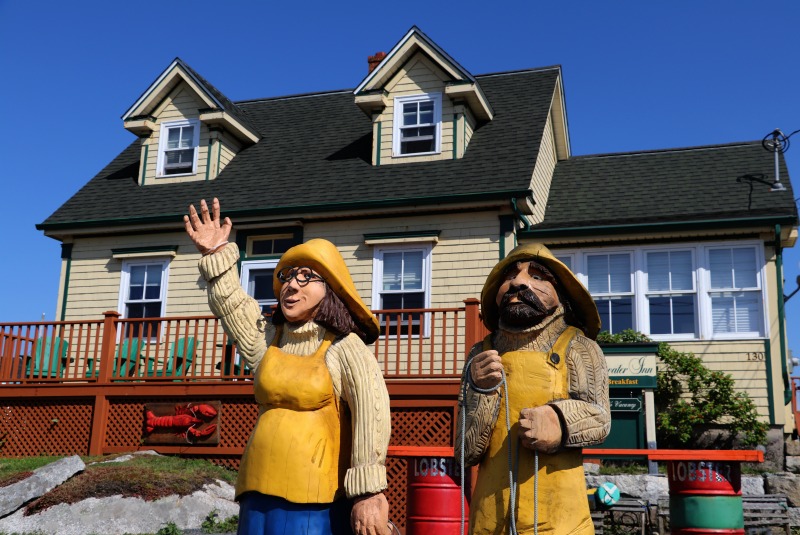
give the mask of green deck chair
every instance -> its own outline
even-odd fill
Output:
[[[34,356],[27,361],[25,375],[29,378],[55,378],[63,376],[64,371],[67,363],[67,355],[69,343],[57,336],[53,337],[37,338],[34,350]],[[55,348],[50,344],[54,341]]]
[[[151,377],[164,377],[179,376],[189,372],[193,365],[193,361],[196,349],[196,339],[190,336],[180,338],[171,345],[165,369],[155,370],[155,363],[154,359],[148,359],[148,366],[147,375]]]
[[[112,377],[116,378],[121,377],[127,377],[133,374],[136,364],[140,357],[140,350],[141,340],[137,338],[124,339],[122,346],[117,349],[114,358],[114,365],[112,373]],[[95,369],[95,365],[94,358],[87,358],[87,369],[86,378],[97,377],[100,371]],[[118,370],[118,359],[122,370]]]

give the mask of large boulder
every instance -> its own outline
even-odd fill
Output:
[[[31,476],[8,486],[0,488],[0,519],[16,511],[26,503],[43,495],[67,480],[77,473],[84,470],[85,465],[78,455],[66,457],[35,470]]]
[[[764,476],[765,482],[765,492],[768,494],[785,494],[788,499],[790,507],[800,507],[800,475],[785,472],[773,474],[767,474]]]

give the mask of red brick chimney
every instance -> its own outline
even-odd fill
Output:
[[[368,73],[371,73],[379,64],[386,56],[386,52],[378,52],[372,56],[368,56],[368,62],[369,68]]]

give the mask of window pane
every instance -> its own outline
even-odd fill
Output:
[[[395,310],[402,309],[403,299],[403,294],[382,294],[381,297],[381,309],[388,310]]]
[[[609,293],[608,270],[608,259],[607,255],[593,255],[588,257],[587,267],[588,275],[588,288],[591,294],[600,293]]]
[[[417,103],[407,103],[403,105],[403,126],[418,124],[417,115]]]
[[[144,296],[144,287],[146,270],[146,266],[132,266],[130,269],[130,281],[128,298],[131,300],[141,300]]]
[[[174,149],[180,147],[180,128],[169,128],[168,131],[168,137],[167,148]]]
[[[731,288],[733,287],[732,267],[731,249],[714,249],[709,251],[709,257],[710,277],[711,287],[716,289]]]
[[[422,102],[419,107],[420,111],[420,115],[419,120],[420,124],[430,124],[434,123],[433,118],[434,107],[433,102]]]
[[[690,251],[676,251],[670,253],[671,289],[674,290],[693,290],[693,276],[692,255]]]
[[[753,292],[739,293],[735,298],[735,313],[736,311],[735,326],[736,332],[760,332],[759,324],[760,320],[759,306],[760,300],[758,294]]]
[[[273,254],[277,254],[286,252],[290,248],[295,244],[294,238],[279,238],[274,240],[274,245]]]
[[[754,248],[738,248],[732,250],[734,271],[734,287],[739,288],[758,288],[755,252]]]
[[[562,257],[560,256],[556,256],[557,259],[564,264],[565,264],[570,271],[572,271],[571,257],[567,256]]]
[[[668,297],[654,297],[649,299],[650,325],[650,334],[672,334],[671,315],[671,299]]]
[[[277,300],[273,288],[273,282],[274,270],[270,269],[264,269],[252,270],[249,271],[248,292],[256,301]]]
[[[413,251],[404,253],[403,278],[403,290],[422,290],[422,281],[423,255],[421,251]]]
[[[611,328],[610,311],[610,304],[608,300],[602,299],[594,299],[595,303],[598,309],[599,314],[601,322],[601,329],[610,332]]]
[[[398,252],[391,253],[385,253],[383,256],[383,275],[382,290],[401,290],[402,258],[402,253]]]
[[[711,295],[712,309],[712,327],[714,333],[728,333],[735,332],[735,318],[734,299],[731,293]]]
[[[631,279],[630,256],[627,254],[614,254],[609,256],[610,280],[610,289],[612,293],[621,292],[631,292]]]
[[[672,298],[673,333],[678,334],[695,333],[695,297],[692,295],[685,295],[681,296],[676,296]]]
[[[407,293],[401,294],[403,297],[403,308],[408,309],[415,309],[424,308],[424,292],[414,292],[412,293]]]
[[[633,328],[632,315],[632,298],[625,298],[623,299],[613,299],[610,301],[611,305],[611,309],[613,332],[617,333],[623,330]]]
[[[182,128],[181,143],[181,147],[193,147],[194,126],[187,126]]]
[[[647,253],[648,287],[649,291],[670,291],[669,263],[669,252],[653,252]],[[651,320],[651,328],[652,326],[652,318]]]
[[[425,140],[405,142],[401,142],[401,154],[411,154],[431,152],[435,152],[435,140],[431,139],[432,140]]]
[[[145,299],[157,299],[160,297],[162,269],[160,265],[151,265],[146,267],[146,284]]]

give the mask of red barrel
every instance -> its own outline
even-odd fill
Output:
[[[453,457],[422,456],[408,458],[408,484],[406,530],[406,535],[459,535],[462,495],[460,481],[460,470]],[[464,535],[468,532],[467,522],[468,518],[468,500],[464,498],[465,524]]]
[[[739,462],[693,461],[680,460],[668,462],[668,476],[670,496],[670,522],[672,535],[745,535],[741,491],[741,474]]]

